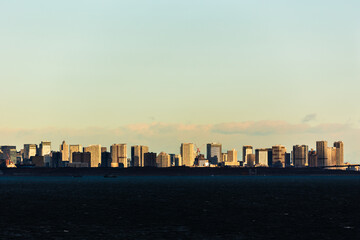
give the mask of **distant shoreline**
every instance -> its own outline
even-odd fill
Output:
[[[360,172],[356,171],[331,170],[316,168],[193,168],[183,167],[161,168],[149,168],[143,167],[145,168],[4,168],[0,169],[0,177],[3,176],[71,176],[75,177],[88,176],[102,176],[106,177],[129,176],[284,176],[307,175],[322,176],[326,175],[330,176],[337,175],[353,175],[360,176]]]

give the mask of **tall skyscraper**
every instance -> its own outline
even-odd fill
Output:
[[[247,162],[247,155],[249,154],[253,154],[253,147],[248,145],[244,145],[246,146],[243,146],[243,163],[246,164]]]
[[[311,167],[317,167],[317,154],[315,150],[313,149],[311,149],[308,154],[308,162],[309,162],[308,166]]]
[[[182,165],[191,167],[194,166],[195,157],[194,150],[194,144],[192,143],[182,143],[180,148],[180,152],[182,160]]]
[[[99,167],[101,164],[101,145],[89,145],[88,147],[84,147],[84,152],[89,152],[91,154],[91,158],[90,167]]]
[[[272,147],[272,166],[275,167],[285,167],[286,148],[282,145],[276,145]]]
[[[69,145],[67,144],[66,143],[64,140],[60,146],[60,151],[62,154],[62,161],[69,161]]]
[[[73,161],[73,153],[76,152],[82,152],[83,150],[82,146],[80,145],[70,145],[70,158],[69,162],[72,163]]]
[[[163,168],[170,167],[170,157],[167,153],[163,152],[161,152],[157,157],[156,161],[157,167],[161,167]]]
[[[229,162],[233,162],[233,163],[237,162],[238,158],[237,160],[237,151],[234,149],[230,150],[228,150],[227,153],[227,161]]]
[[[33,156],[36,156],[37,152],[37,145],[35,144],[24,144],[24,159],[31,160],[29,159]]]
[[[247,154],[246,157],[247,157],[246,162],[248,164],[245,164],[249,167],[251,167],[255,166],[255,154]]]
[[[297,145],[293,146],[293,163],[295,167],[304,167],[308,165],[308,146],[306,145]]]
[[[268,166],[268,149],[266,148],[262,148],[260,149],[255,149],[255,165],[262,166]]]
[[[210,162],[210,163],[215,165],[221,162],[222,160],[222,145],[217,143],[211,143],[207,144],[207,158]]]
[[[334,142],[334,147],[336,147],[336,165],[343,165],[344,163],[344,145],[342,141],[336,141],[338,142]]]
[[[144,154],[148,152],[149,152],[149,148],[147,146],[137,145],[131,147],[131,158],[132,166],[137,167],[143,167],[144,165]]]
[[[45,165],[46,167],[50,167],[51,165],[51,142],[47,141],[42,141],[39,146],[39,154],[40,156],[44,156]]]
[[[111,156],[112,158],[111,167],[122,167],[126,168],[128,167],[127,160],[127,145],[125,144],[113,144],[110,148]]]
[[[317,161],[317,167],[329,166],[329,154],[328,145],[327,141],[317,141],[316,143]]]
[[[144,167],[157,167],[157,154],[153,152],[146,152],[148,153],[144,153]]]

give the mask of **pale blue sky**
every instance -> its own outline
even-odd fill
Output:
[[[29,130],[50,128],[69,129],[100,128],[113,129],[131,124],[149,124],[156,122],[171,124],[214,124],[251,121],[284,121],[290,124],[300,124],[307,114],[315,114],[311,121],[307,122],[310,126],[325,124],[341,124],[357,129],[360,125],[360,114],[357,110],[360,82],[360,1],[213,1],[209,0],[153,1],[128,1],[92,0],[76,1],[0,0],[0,101],[2,129],[25,129]],[[110,144],[113,139],[102,137],[103,144]],[[20,134],[13,144],[24,142]],[[1,138],[0,143],[5,144],[9,140]],[[174,148],[178,148],[176,140],[172,140]],[[60,140],[60,136],[54,136],[55,142]],[[322,140],[323,134],[315,137]],[[12,139],[12,135],[2,134]],[[215,137],[211,140],[224,140]]]

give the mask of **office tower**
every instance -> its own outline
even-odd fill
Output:
[[[255,165],[260,166],[262,166],[267,167],[268,165],[268,149],[264,148],[260,148],[262,149],[255,149]]]
[[[317,167],[317,154],[315,150],[313,149],[311,149],[308,154],[308,166],[311,167]]]
[[[237,162],[237,151],[234,149],[230,150],[228,150],[227,153],[227,161],[229,162],[233,162],[233,163]]]
[[[180,148],[180,152],[182,160],[182,164],[183,166],[187,166],[191,167],[194,166],[195,157],[194,150],[194,144],[192,143],[182,143]]]
[[[136,167],[140,167],[144,166],[144,154],[148,152],[149,150],[150,149],[146,146],[138,145],[131,147],[131,156],[132,166]]]
[[[74,151],[75,152],[82,152],[83,150],[82,146],[80,145],[70,145],[70,158],[69,162],[72,163],[73,161],[72,159]]]
[[[90,167],[91,165],[91,153],[89,152],[73,152],[72,157],[72,161],[71,165],[82,167]]]
[[[291,165],[291,155],[293,154],[289,153],[285,153],[285,167],[290,167]]]
[[[162,152],[157,156],[156,163],[157,167],[166,168],[166,167],[170,167],[170,157],[167,153],[163,152]]]
[[[153,152],[146,152],[148,153],[144,153],[144,167],[157,167],[157,163],[156,165],[157,159],[157,154]]]
[[[308,165],[308,146],[306,145],[297,145],[293,146],[293,163],[295,167],[304,167]]]
[[[125,144],[113,144],[110,148],[111,155],[112,159],[111,166],[113,167],[117,167],[117,166],[126,168],[128,167],[127,160],[127,145]]]
[[[9,160],[9,163],[17,164],[17,153],[16,146],[1,146],[0,148],[2,152],[0,155],[0,160]]]
[[[247,162],[246,166],[251,167],[253,167],[255,164],[255,154],[247,154],[246,157],[246,164]]]
[[[336,141],[338,142],[334,142],[334,148],[335,146],[337,150],[336,151],[336,164],[337,166],[344,165],[344,145],[342,141]]]
[[[253,147],[248,145],[244,145],[246,146],[243,146],[243,160],[244,164],[248,163],[246,162],[247,160],[247,156],[248,154],[252,154],[253,152]]]
[[[108,152],[104,151],[106,152],[101,152],[101,167],[114,167],[110,164],[112,164],[112,156],[110,152]],[[118,164],[117,166],[119,166]]]
[[[60,146],[60,151],[62,154],[62,161],[69,161],[69,145],[67,144],[66,143],[64,140]]]
[[[337,165],[337,148],[335,147],[330,147],[331,151],[331,158],[330,165],[333,166]]]
[[[268,148],[267,151],[268,149],[268,166],[271,167],[273,166],[273,157],[272,148]]]
[[[272,147],[272,167],[285,167],[285,158],[286,148],[282,145],[276,145]]]
[[[215,165],[221,162],[222,158],[222,145],[217,143],[211,143],[207,144],[207,159],[208,159],[210,163]]]
[[[327,141],[317,141],[316,143],[317,161],[317,167],[329,166],[328,160],[329,158],[328,153],[329,153],[328,149],[328,145]]]
[[[24,159],[31,160],[29,159],[33,156],[36,156],[37,150],[37,145],[35,144],[24,144]]]
[[[52,155],[52,159],[50,167],[56,168],[63,167],[63,161],[62,152],[52,152],[51,157]]]
[[[175,154],[169,154],[170,156],[170,162],[171,166],[180,166],[182,165],[181,160],[181,155]]]
[[[99,167],[101,164],[101,145],[89,145],[88,147],[84,147],[84,152],[89,152],[91,155],[90,167]]]
[[[39,146],[39,154],[40,156],[44,156],[45,162],[45,167],[50,167],[51,165],[51,142],[47,141],[42,141]]]

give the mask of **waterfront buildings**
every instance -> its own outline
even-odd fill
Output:
[[[272,147],[272,167],[285,167],[285,164],[286,150],[285,146],[281,145],[276,145]]]
[[[249,145],[245,145],[244,147],[243,145],[243,163],[246,164],[247,164],[247,155],[249,154],[253,154],[253,147]]]
[[[69,145],[67,144],[66,143],[64,140],[60,146],[60,151],[62,154],[62,161],[69,161]]]
[[[194,144],[192,143],[182,143],[180,148],[180,152],[182,160],[182,165],[191,167],[194,165],[195,157],[194,148]]]
[[[35,144],[24,144],[24,159],[31,160],[29,159],[33,156],[36,156],[37,152],[37,145]]]
[[[17,162],[17,153],[16,146],[1,146],[0,149],[1,151],[0,156],[0,160],[6,160],[10,162],[8,163],[16,164]]]
[[[255,154],[247,154],[246,157],[246,164],[247,162],[246,166],[249,167],[254,167],[255,165]]]
[[[160,153],[159,154],[156,159],[156,163],[157,167],[159,167],[164,168],[172,166],[170,164],[170,158],[169,154],[165,153],[166,152],[162,152]]]
[[[260,166],[267,167],[268,165],[268,149],[266,148],[261,148],[259,149],[255,149],[255,164],[256,166]]]
[[[38,156],[44,156],[45,164],[46,167],[50,167],[51,165],[51,142],[47,141],[42,141],[39,146],[38,152],[39,152]]]
[[[328,145],[327,141],[317,141],[316,143],[317,161],[317,167],[329,166],[329,152]]]
[[[227,153],[227,162],[239,163],[238,162],[237,155],[237,151],[234,149],[230,150],[228,150]]]
[[[308,146],[306,145],[297,145],[293,146],[293,165],[296,167],[303,167],[308,166]]]
[[[342,141],[338,141],[334,143],[334,147],[336,148],[336,165],[344,165],[344,145]]]
[[[137,167],[143,167],[144,165],[144,154],[148,152],[149,152],[149,148],[147,146],[137,145],[131,147],[131,156],[132,166]]]
[[[101,164],[101,145],[89,145],[88,147],[84,147],[84,152],[89,152],[91,155],[90,167],[99,167]]]
[[[317,167],[317,154],[315,150],[313,149],[311,149],[308,154],[308,166],[311,167]]]
[[[127,145],[125,144],[113,144],[110,148],[111,156],[112,160],[111,165],[111,167],[124,167],[124,168],[128,167],[127,160]]]
[[[222,145],[218,143],[211,143],[207,144],[207,159],[208,159],[210,163],[215,165],[221,162],[222,160]]]
[[[69,149],[70,153],[70,157],[69,162],[72,163],[73,161],[73,153],[76,152],[83,152],[83,149],[81,145],[70,145]]]
[[[157,154],[153,152],[146,152],[148,153],[144,153],[144,167],[156,167],[157,165]]]

